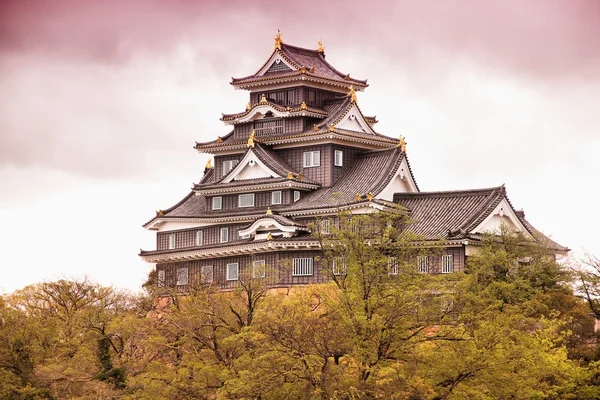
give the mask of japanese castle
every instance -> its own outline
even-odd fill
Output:
[[[367,82],[340,71],[327,62],[323,45],[319,42],[316,50],[284,44],[280,32],[275,39],[273,52],[255,74],[232,80],[231,86],[249,91],[249,100],[244,110],[233,114],[223,114],[221,120],[232,128],[229,133],[209,142],[196,143],[196,151],[213,155],[206,165],[203,176],[188,195],[172,207],[158,211],[143,227],[157,232],[156,250],[141,250],[142,260],[156,264],[158,286],[173,288],[184,292],[201,283],[209,283],[223,289],[234,287],[242,276],[265,277],[265,265],[275,272],[267,284],[277,287],[323,282],[329,279],[320,266],[321,243],[310,233],[309,224],[318,221],[324,233],[340,211],[360,214],[383,210],[399,204],[406,208],[413,222],[409,228],[426,242],[443,240],[445,247],[437,256],[421,257],[419,265],[420,272],[447,273],[463,270],[466,258],[475,251],[483,233],[498,230],[502,224],[548,244],[559,253],[569,251],[544,236],[528,223],[523,212],[515,210],[507,197],[504,186],[472,190],[429,192],[420,192],[407,156],[405,140],[377,133],[375,117],[364,114],[358,104],[357,93],[367,89]]]

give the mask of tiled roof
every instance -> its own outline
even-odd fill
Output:
[[[302,230],[307,230],[306,225],[301,224],[294,221],[284,216],[276,214],[264,214],[260,216],[257,216],[248,224],[242,227],[241,229],[245,229],[251,226],[255,222],[261,219],[269,218],[273,219],[282,225],[287,226],[293,226],[298,228]]]
[[[266,102],[261,102],[253,104],[249,109],[240,113],[226,114],[222,114],[221,121],[234,121],[239,118],[242,118],[252,113],[253,109],[257,107],[267,105],[280,112],[289,112],[289,117],[293,117],[296,114],[305,114],[314,117],[319,117],[321,118],[327,115],[327,112],[323,109],[316,107],[299,104],[296,104],[292,106],[282,106],[276,103],[267,100]]]
[[[309,77],[313,77],[343,83],[360,87],[367,87],[367,81],[353,78],[339,71],[326,61],[324,55],[316,50],[308,49],[282,43],[280,50],[274,50],[274,52],[279,51],[281,55],[287,62],[295,67],[297,71],[283,71],[279,73],[271,73],[261,76],[257,73],[241,78],[233,78],[231,83],[235,85],[258,80],[269,80],[279,78],[283,78],[303,74]],[[259,70],[259,71],[266,65],[266,61]],[[305,68],[304,72],[299,71],[303,67]],[[267,60],[271,59],[272,53]]]

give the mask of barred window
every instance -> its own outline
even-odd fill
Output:
[[[293,265],[292,276],[313,276],[313,258],[293,258]]]
[[[316,167],[320,166],[320,151],[311,151],[307,152],[304,152],[304,167]]]
[[[335,150],[334,155],[334,165],[337,166],[343,166],[343,152],[340,150]]]
[[[177,283],[176,283],[178,286],[183,285],[188,285],[188,268],[181,268],[177,269]]]
[[[202,230],[198,230],[197,232],[196,230],[196,246],[202,246],[203,244],[203,232]]]
[[[428,256],[417,256],[417,261],[418,271],[421,273],[428,273],[429,271],[429,261]]]
[[[158,270],[157,273],[157,286],[160,287],[164,287],[166,283],[166,279],[165,270]]]
[[[224,227],[220,229],[220,243],[225,243],[229,241],[229,229],[228,227]]]
[[[453,272],[453,255],[443,255],[442,258],[442,273],[449,273]]]
[[[293,198],[294,198],[294,202],[296,202],[300,199],[301,193],[300,195],[300,191],[294,191]]]
[[[239,278],[239,263],[229,263],[231,264],[227,264],[226,275],[226,279],[229,281],[234,280],[238,280]]]
[[[176,235],[177,234],[173,233],[169,235],[169,249],[175,249],[176,247]]]
[[[265,260],[255,260],[257,261],[253,261],[252,268],[252,277],[255,278],[264,278],[266,275],[266,269]]]
[[[201,269],[201,278],[203,282],[213,282],[213,277],[214,269],[212,265],[210,266],[202,266]]]
[[[388,257],[387,261],[388,273],[391,275],[397,275],[399,271],[399,266],[397,257]]]
[[[222,208],[222,196],[212,197],[212,210],[221,210]]]
[[[347,273],[347,266],[345,258],[341,257],[335,257],[333,260],[333,266],[332,271],[333,275],[339,276],[340,275],[346,275]]]
[[[226,160],[228,161],[223,161],[223,175],[225,175],[231,171],[238,163],[238,160]]]
[[[255,197],[253,192],[248,194],[240,194],[238,197],[238,207],[253,207],[255,202],[254,201]]]
[[[314,90],[308,90],[308,104],[311,105],[315,105],[316,103],[316,91]]]
[[[284,132],[284,119],[275,119],[273,120],[266,120],[258,121],[254,122],[254,129],[257,136],[262,136],[272,134],[279,134]]]
[[[323,219],[319,221],[320,229],[321,234],[322,234],[326,235],[331,233],[330,226],[331,228],[331,221],[328,219]]]
[[[282,191],[273,191],[272,194],[271,204],[273,205],[282,203]]]

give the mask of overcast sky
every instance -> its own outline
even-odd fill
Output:
[[[366,115],[378,115],[377,131],[390,136],[405,135],[415,177],[422,191],[491,187],[505,183],[512,202],[538,229],[577,252],[585,250],[600,256],[598,197],[600,159],[600,2],[572,0],[456,1],[447,0],[275,2],[271,1],[39,1],[17,0],[0,2],[0,248],[2,255],[1,294],[44,280],[87,275],[100,283],[138,290],[152,267],[138,259],[139,248],[154,249],[154,234],[140,227],[159,210],[177,203],[200,178],[207,158],[193,150],[194,141],[209,141],[230,131],[219,120],[220,115],[244,110],[248,92],[232,90],[230,78],[253,74],[269,56],[278,27],[287,43],[314,49],[321,38],[329,61],[338,69],[360,79],[368,79],[369,86],[357,99]]]

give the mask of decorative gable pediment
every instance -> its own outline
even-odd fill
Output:
[[[234,169],[230,172],[222,182],[227,183],[234,181],[241,180],[274,177],[272,178],[281,177],[265,165],[256,155],[251,148],[244,156]]]
[[[284,58],[279,50],[276,50],[262,68],[257,72],[256,76],[262,76],[269,73],[274,73],[287,72],[292,71],[298,69]]]
[[[336,124],[336,128],[365,133],[375,134],[375,133],[371,126],[365,119],[357,105],[353,103],[350,109],[340,121]]]
[[[495,208],[477,227],[473,229],[471,233],[500,233],[502,226],[504,226],[512,230],[521,232],[528,236],[531,235],[521,222],[508,201],[505,197]]]
[[[388,184],[376,197],[377,199],[393,201],[394,193],[413,193],[419,191],[411,172],[406,157],[404,157],[398,168],[395,172],[393,177]]]
[[[256,221],[250,226],[245,229],[239,230],[238,233],[240,237],[249,236],[254,236],[254,240],[262,240],[266,239],[270,233],[272,237],[293,237],[297,232],[298,228],[295,226],[287,226],[270,217],[265,217]]]

